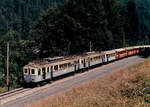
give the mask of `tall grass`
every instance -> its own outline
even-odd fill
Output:
[[[6,88],[5,88],[0,88],[0,94],[1,94],[8,91],[7,90]]]
[[[67,91],[57,94],[58,95],[48,97],[33,104],[27,106],[30,107],[80,107],[139,107],[144,106],[142,107],[148,106],[146,107],[150,106],[150,59],[148,59],[143,62],[139,64],[133,66],[126,69],[123,69],[115,72],[102,78],[99,78],[88,83],[82,85],[78,87],[73,88]]]

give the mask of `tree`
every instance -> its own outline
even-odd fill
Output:
[[[134,1],[135,0],[129,0],[127,4],[127,17],[129,18],[129,22],[128,22],[130,26],[130,30],[127,30],[128,34],[129,35],[127,35],[130,40],[134,46],[135,45],[136,45],[139,39],[139,21],[136,10],[136,5]]]
[[[120,2],[120,0],[102,0],[102,4],[103,3],[106,14],[106,18],[108,23],[107,28],[108,26],[109,31],[111,31],[113,40],[113,46],[112,44],[111,48],[119,48],[123,46],[123,36],[125,32],[124,31],[122,18],[123,18],[120,12],[121,12],[122,6]]]
[[[112,46],[112,40],[113,40],[111,31],[107,28],[107,21],[105,18],[105,12],[101,0],[96,0],[92,1],[88,0],[79,0],[73,1],[75,0],[70,0],[64,5],[53,5],[53,8],[52,6],[40,16],[33,29],[31,35],[33,38],[37,47],[38,49],[39,47],[40,52],[39,56],[42,57],[47,57],[51,56],[60,55],[74,54],[81,53],[89,51],[89,45],[87,45],[91,42],[93,46],[93,50],[101,50],[110,49],[110,46]]]
[[[10,58],[9,62],[10,68],[9,66],[10,76],[10,85],[14,88],[19,86],[23,80],[23,68],[21,68],[31,60],[34,60],[28,56],[32,56],[31,51],[30,52],[29,49],[31,50],[33,48],[28,47],[25,47],[29,45],[29,42],[25,41],[21,39],[21,35],[18,32],[11,30],[5,34],[1,39],[0,43],[1,43],[0,47],[0,51],[1,55],[0,62],[4,63],[0,65],[1,69],[5,75],[6,73],[6,63],[7,49],[6,45],[8,41],[10,45]],[[7,77],[4,77],[2,81],[3,85],[1,86],[5,86],[6,84],[5,85],[6,80],[4,79]],[[27,52],[28,51],[28,54]],[[33,54],[33,51],[32,52]]]
[[[149,45],[150,43],[148,36],[145,36],[144,43],[144,45]]]

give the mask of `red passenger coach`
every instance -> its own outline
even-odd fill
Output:
[[[140,53],[140,51],[139,47],[128,47],[130,48],[126,48],[127,52],[128,57],[129,56],[136,55]]]
[[[127,56],[127,52],[125,48],[120,48],[122,49],[116,49],[116,59],[120,59],[126,57]]]
[[[129,57],[130,56],[134,55],[134,51],[135,52],[133,48],[129,49],[127,49],[127,53]]]

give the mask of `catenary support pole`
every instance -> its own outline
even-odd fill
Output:
[[[10,90],[9,83],[9,41],[7,44],[7,86],[8,92]]]

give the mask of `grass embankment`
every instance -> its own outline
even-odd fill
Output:
[[[0,88],[0,94],[1,94],[8,91],[7,90],[6,88],[5,88]]]
[[[129,107],[127,106],[133,107],[150,106],[150,58],[145,61],[141,63],[131,67],[113,73],[102,78],[97,79],[93,81],[80,86],[58,94],[54,96],[48,97],[42,100],[31,105],[27,105],[30,107],[41,107],[104,107],[108,106],[112,107]]]
[[[6,92],[8,92],[7,89],[7,87],[0,87],[0,94],[2,94]],[[17,87],[17,85],[14,87],[10,87],[10,91],[14,90],[21,87],[18,85]]]

